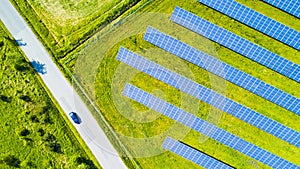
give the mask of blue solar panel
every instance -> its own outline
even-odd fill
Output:
[[[183,8],[176,7],[172,15],[171,20],[178,24],[187,28],[201,35],[222,45],[234,51],[275,71],[300,83],[300,66],[288,60],[253,43],[224,29],[217,26],[189,12],[182,9]]]
[[[299,18],[300,18],[300,1],[298,0],[262,0],[265,2],[286,12]]]
[[[174,138],[167,137],[162,145],[162,147],[172,152],[189,160],[205,168],[210,169],[233,169],[233,167],[230,167],[230,166],[207,155],[206,154],[199,151],[176,140],[172,139]]]
[[[300,133],[281,124],[255,111],[225,97],[191,80],[169,70],[159,65],[136,54],[122,47],[121,47],[119,51],[117,59],[123,62],[134,68],[143,72],[157,79],[178,89],[211,105],[236,117],[256,127],[269,133],[298,147],[300,147]]]
[[[290,111],[300,115],[300,99],[297,98],[289,94],[266,83],[227,64],[217,59],[194,48],[186,44],[151,27],[148,27],[144,37],[145,40],[175,55],[200,67],[225,79],[257,95],[278,105]]]
[[[233,0],[197,0],[200,2],[236,20],[257,30],[265,34],[298,50],[300,50],[300,32],[297,31],[278,22],[249,8]]]
[[[223,144],[263,163],[273,168],[283,169],[288,168],[300,168],[294,164],[279,157],[267,151],[244,140],[224,130],[189,113],[173,105],[150,94],[132,85],[127,84],[123,91],[123,95],[144,105],[170,118],[191,128],[219,142]]]

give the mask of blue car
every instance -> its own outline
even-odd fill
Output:
[[[74,122],[74,123],[79,124],[80,124],[81,121],[80,120],[79,116],[74,112],[70,112],[69,114],[72,119]]]

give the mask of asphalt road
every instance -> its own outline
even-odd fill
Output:
[[[44,65],[44,71],[40,71],[39,74],[46,85],[49,89],[56,100],[72,122],[80,135],[104,169],[120,169],[127,168],[110,142],[103,131],[99,126],[89,110],[80,98],[52,60],[50,56],[23,19],[8,0],[1,0],[0,5],[0,18],[9,31],[16,40],[20,39],[27,45],[20,46],[29,60],[38,62]],[[74,111],[78,114],[82,121],[80,125],[73,123],[68,114],[70,111]]]

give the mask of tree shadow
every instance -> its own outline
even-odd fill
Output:
[[[19,97],[20,99],[28,103],[28,102],[32,102],[31,98],[30,97],[26,95],[23,95]]]
[[[41,63],[38,61],[34,61],[30,62],[32,66],[38,73],[45,74],[47,73],[46,69],[45,64]]]
[[[9,42],[14,46],[19,46],[16,39],[12,39],[8,36],[4,36],[4,40],[5,39]]]
[[[97,169],[97,168],[93,162],[93,161],[84,157],[77,157],[75,161],[77,164],[84,164],[88,165],[90,169]]]
[[[17,168],[20,168],[20,164],[21,162],[18,158],[13,155],[9,155],[5,157],[1,160],[1,161],[5,163],[6,165]]]
[[[10,103],[12,101],[12,97],[9,97],[4,95],[0,95],[0,100],[2,100],[4,102]]]

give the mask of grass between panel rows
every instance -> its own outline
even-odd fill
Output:
[[[211,118],[210,110],[208,105],[183,94],[167,85],[133,69],[120,64],[116,59],[116,55],[120,46],[124,46],[181,74],[182,65],[187,65],[196,81],[209,88],[214,88],[209,80],[218,78],[191,64],[183,61],[149,44],[142,39],[143,33],[125,38],[120,41],[116,38],[142,26],[124,22],[123,25],[129,24],[133,26],[120,26],[119,31],[115,31],[108,37],[106,43],[115,42],[103,55],[102,51],[103,41],[97,35],[87,42],[85,47],[80,51],[76,52],[74,59],[67,63],[69,67],[78,78],[84,88],[95,97],[95,101],[107,120],[119,134],[124,143],[135,156],[145,150],[150,154],[153,150],[134,145],[130,138],[152,138],[159,135],[155,143],[160,143],[166,135],[170,134],[195,147],[217,158],[238,168],[269,168],[264,165],[211,139],[204,142],[205,138],[194,131],[189,132],[183,139],[181,133],[186,131],[183,127],[173,121],[154,112],[141,105],[120,96],[125,80],[174,104],[188,110],[187,105],[195,103],[200,107],[196,110],[190,110],[203,119]],[[299,52],[234,20],[227,17],[195,1],[175,0],[153,1],[139,12],[155,12],[170,15],[176,5],[194,13],[201,17],[210,21],[260,45],[300,65],[300,56]],[[193,42],[190,39],[200,35],[190,33],[190,35],[173,33],[183,28],[170,22],[160,28],[165,32],[206,52],[218,57],[223,61],[295,96],[300,97],[299,84],[213,42],[212,45],[216,52],[201,43]],[[246,140],[296,164],[300,166],[300,160],[294,155],[300,153],[299,149],[236,118],[223,112],[213,110],[217,116],[222,117],[217,125],[222,128]],[[300,128],[298,116],[243,89],[226,81],[226,96],[279,122],[300,132]],[[175,168],[180,165],[189,168],[199,167],[171,153],[167,152],[144,158],[135,158],[142,168]],[[300,24],[295,18],[261,2],[252,0],[241,2],[299,31]],[[88,73],[96,65],[96,75],[95,79]],[[78,64],[81,69],[85,67],[81,72],[77,72]],[[132,107],[132,110],[127,110],[126,107]],[[159,27],[159,23],[151,26]],[[209,43],[204,40],[197,42]],[[184,100],[192,101],[185,104]],[[141,22],[147,22],[144,18]],[[97,60],[95,56],[102,58]],[[159,16],[156,21],[159,22]],[[163,27],[172,27],[169,29]]]

